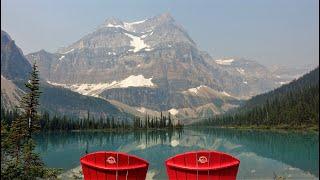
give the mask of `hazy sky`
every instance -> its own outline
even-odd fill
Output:
[[[127,21],[140,20],[166,12],[170,13],[178,23],[182,25],[201,49],[207,51],[215,58],[242,57],[255,60],[265,65],[279,64],[289,66],[302,66],[308,64],[318,65],[319,55],[319,0],[199,0],[97,0],[1,0],[1,29],[6,30],[22,49],[25,54],[43,49],[54,53],[60,47],[69,45],[88,33],[91,32],[107,18],[114,17]]]

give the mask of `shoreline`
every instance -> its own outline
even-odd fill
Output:
[[[69,130],[54,130],[46,131],[46,133],[57,132],[127,132],[148,131],[180,131],[186,129],[208,128],[225,129],[246,130],[252,130],[267,131],[286,132],[315,133],[319,133],[319,127],[317,126],[300,126],[292,127],[288,125],[276,126],[272,127],[268,126],[254,126],[256,125],[247,126],[197,126],[187,125],[183,127],[185,128],[167,128],[161,129],[157,128],[153,128],[143,129],[145,128],[135,129],[131,128],[125,129],[89,129]]]
[[[138,129],[129,128],[127,129],[86,129],[68,130],[57,130],[39,131],[40,132],[50,133],[59,132],[128,132],[145,131],[180,131],[184,129],[185,128],[150,128],[146,129],[142,128]]]
[[[269,131],[288,132],[298,132],[315,133],[319,133],[319,127],[317,126],[300,126],[292,127],[288,125],[278,126],[271,127],[269,126],[258,126],[252,125],[250,126],[187,126],[185,127],[186,129],[191,128],[211,128],[226,129],[245,130],[254,130]]]

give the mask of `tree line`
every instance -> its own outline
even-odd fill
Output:
[[[133,128],[136,129],[173,129],[171,128],[178,129],[183,128],[183,124],[179,123],[181,122],[179,120],[175,125],[172,121],[171,115],[169,112],[168,116],[163,115],[162,111],[160,114],[160,117],[155,116],[151,116],[147,115],[145,116],[144,120],[143,120],[138,117],[134,118],[133,123]]]
[[[104,130],[112,129],[110,130],[131,129],[164,129],[177,128],[181,128],[184,126],[179,122],[175,124],[169,112],[168,116],[161,114],[160,117],[152,116],[146,114],[144,119],[139,117],[135,116],[130,120],[129,119],[123,120],[115,118],[111,116],[96,118],[93,116],[91,117],[89,111],[86,118],[78,118],[70,117],[65,115],[61,116],[55,115],[51,116],[46,110],[39,116],[39,125],[41,131],[59,131],[82,130],[88,130],[99,129]],[[1,123],[5,124],[8,127],[10,127],[12,123],[19,115],[17,109],[13,110],[14,111],[6,110],[1,106]]]

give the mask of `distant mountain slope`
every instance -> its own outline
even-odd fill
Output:
[[[275,74],[281,84],[288,83],[292,80],[295,79],[297,79],[306,73],[316,68],[317,67],[311,64],[309,64],[301,67],[289,67],[277,65],[274,65],[269,68],[272,74]]]
[[[43,92],[40,97],[40,109],[48,111],[52,114],[56,114],[77,117],[87,117],[88,112],[96,118],[110,116],[116,117],[124,119],[131,116],[129,114],[121,112],[119,109],[107,101],[102,99],[88,96],[85,96],[67,89],[56,87],[46,83],[42,82],[40,85],[40,90]],[[17,86],[24,90],[24,83],[22,82],[16,81]]]
[[[12,81],[7,79],[3,76],[1,74],[1,107],[5,108],[6,109],[11,109],[11,110],[19,106],[20,104],[19,105],[20,100],[24,93],[21,89],[16,86]]]
[[[267,93],[253,97],[242,106],[224,115],[214,117],[211,119],[201,122],[200,124],[205,125],[238,125],[243,126],[252,125],[261,126],[259,125],[274,126],[305,126],[309,127],[312,126],[317,127],[319,123],[319,67],[298,79],[293,81],[290,83]]]
[[[232,58],[218,59],[214,60],[209,56],[204,53],[205,61],[212,66],[212,71],[214,75],[218,79],[218,83],[222,86],[224,91],[230,94],[235,95],[239,98],[247,99],[258,94],[262,93],[267,92],[281,85],[282,78],[278,78],[275,74],[271,73],[268,68],[260,64],[255,61],[242,58]]]
[[[56,87],[49,84],[45,81],[41,80],[40,86],[42,93],[40,97],[40,107],[41,111],[46,110],[53,114],[57,114],[61,115],[64,114],[69,116],[82,117],[87,116],[88,112],[93,116],[97,117],[111,116],[125,119],[132,116],[129,114],[121,111],[115,106],[109,103],[108,101],[98,98],[86,96],[80,94],[60,87]],[[6,32],[2,31],[1,34],[1,106],[5,108],[11,110],[19,105],[19,101],[23,95],[25,88],[24,84],[27,80],[28,76],[31,71],[31,65],[23,55],[22,51],[16,46],[14,42]],[[47,73],[46,69],[41,68],[40,71],[40,77],[42,73]]]
[[[268,100],[273,100],[279,98],[285,94],[292,93],[305,89],[319,85],[319,68],[317,68],[304,75],[298,79],[291,82],[282,86],[281,87],[267,93],[261,94],[254,97],[247,101],[243,107],[244,108],[250,108],[255,107],[255,106],[265,102]]]

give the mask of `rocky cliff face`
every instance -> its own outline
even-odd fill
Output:
[[[31,67],[28,61],[24,56],[21,50],[17,47],[15,43],[7,33],[3,31],[1,31],[1,74],[5,77],[3,78],[19,80],[24,80],[26,79],[28,74],[31,70]]]
[[[131,106],[140,107],[146,107],[158,111],[168,111],[173,108],[178,109],[188,108],[194,110],[201,108],[216,106],[217,102],[221,103],[212,114],[223,112],[239,103],[238,98],[246,98],[274,88],[278,85],[268,69],[252,61],[241,59],[229,59],[213,60],[207,53],[200,51],[188,34],[169,14],[163,14],[152,18],[140,21],[127,23],[114,18],[108,19],[93,32],[85,36],[78,41],[54,53],[50,53],[43,51],[32,53],[27,56],[29,60],[38,62],[43,73],[42,77],[53,85],[65,87],[82,94],[112,99]],[[209,94],[205,96],[185,94],[191,89],[196,89],[200,87],[206,87],[220,96]],[[202,110],[197,115],[206,113]],[[227,100],[223,99],[227,96]]]

